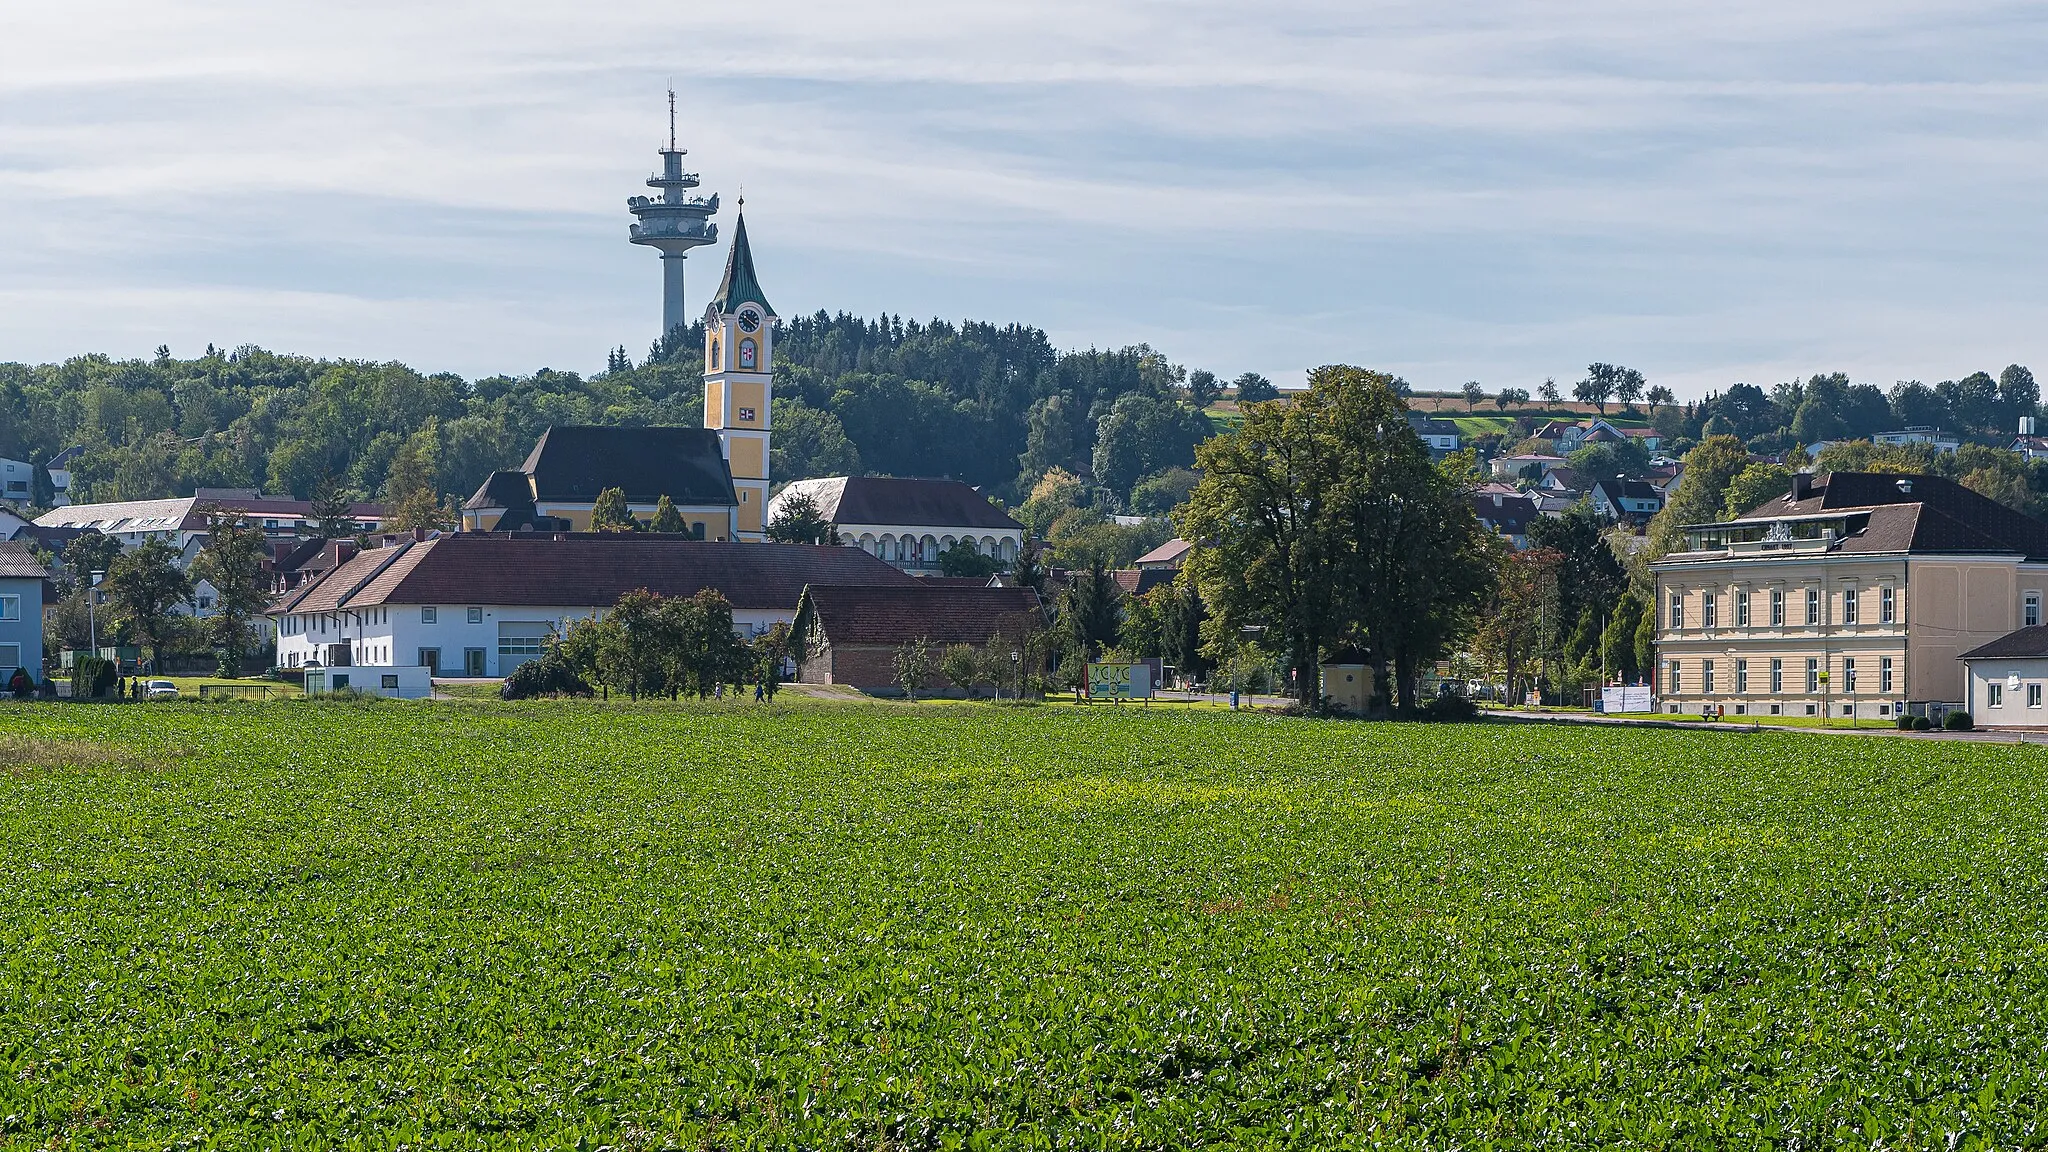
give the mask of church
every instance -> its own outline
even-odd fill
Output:
[[[589,531],[597,498],[608,488],[622,489],[633,518],[649,522],[663,496],[679,510],[689,536],[712,541],[765,541],[769,481],[774,330],[777,320],[758,281],[743,215],[737,221],[722,281],[705,311],[704,428],[558,426],[547,429],[520,468],[493,472],[461,510],[464,532]]]

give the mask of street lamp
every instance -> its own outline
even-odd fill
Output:
[[[89,642],[94,654],[97,655],[98,647],[97,643],[95,606],[97,597],[96,589],[105,575],[104,570],[95,570],[90,573],[90,584],[87,591],[89,622]]]

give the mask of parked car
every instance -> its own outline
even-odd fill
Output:
[[[144,694],[146,699],[173,699],[178,698],[180,694],[175,684],[168,680],[156,679],[144,682]]]

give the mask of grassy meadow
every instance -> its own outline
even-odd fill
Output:
[[[2048,754],[2036,748],[1766,733],[1312,722],[1229,712],[864,704],[295,703],[0,707],[0,1148],[1023,1148],[2018,1147],[2048,1142]]]

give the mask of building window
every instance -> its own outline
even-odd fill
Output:
[[[1682,692],[1680,668],[1680,662],[1674,659],[1667,662],[1667,691],[1674,695]]]
[[[2039,592],[2027,592],[2024,597],[2022,626],[2027,627],[2039,626],[2041,622],[2041,596]]]
[[[1852,586],[1844,590],[1843,597],[1843,613],[1842,622],[1844,626],[1853,626],[1859,624],[1860,608],[1860,591]]]
[[[1783,693],[1783,659],[1773,658],[1770,662],[1770,692],[1774,694]]]
[[[1805,662],[1806,678],[1806,692],[1810,694],[1818,693],[1820,689],[1820,675],[1819,660],[1815,658],[1807,658]]]
[[[1783,591],[1774,590],[1770,594],[1770,625],[1774,627],[1782,627],[1785,623],[1785,600]]]
[[[1738,590],[1735,594],[1735,626],[1739,628],[1746,628],[1750,626],[1750,602],[1748,590]]]
[[[1805,622],[1807,626],[1818,626],[1821,622],[1821,594],[1819,588],[1808,588],[1805,595],[1806,603]]]
[[[1707,694],[1713,694],[1715,690],[1715,662],[1711,660],[1705,660],[1702,667],[1702,691]]]
[[[1718,615],[1717,608],[1717,593],[1710,591],[1705,591],[1702,598],[1703,610],[1703,628],[1713,628],[1717,626]]]
[[[1880,661],[1879,673],[1880,679],[1880,693],[1890,694],[1894,689],[1894,663],[1892,657],[1882,657]]]
[[[1857,689],[1857,672],[1854,658],[1845,657],[1842,662],[1843,672],[1843,692],[1851,694],[1855,693]]]
[[[2003,694],[2003,684],[1991,681],[1987,686],[1987,705],[1991,708],[2002,708]]]
[[[17,595],[0,596],[0,621],[7,621],[12,622],[20,620],[21,606],[21,597]]]
[[[498,652],[499,656],[536,657],[542,654],[544,638],[540,636],[509,636],[501,635],[498,642]]]
[[[740,422],[753,422],[756,418],[756,409],[752,407],[741,407],[737,409],[737,417]]]
[[[1879,622],[1885,624],[1895,623],[1895,590],[1891,587],[1887,586],[1880,589]]]
[[[2026,687],[2026,694],[2027,708],[2041,708],[2043,704],[2043,686],[2039,683],[2028,683]]]
[[[710,369],[717,370],[720,366],[719,362],[720,346],[718,339],[714,338],[710,341],[708,359]]]
[[[1669,628],[1673,630],[1681,629],[1683,625],[1683,592],[1674,591],[1669,594]]]
[[[743,339],[739,346],[739,367],[743,370],[753,370],[756,365],[757,350],[755,342],[751,339]]]
[[[439,648],[419,648],[417,654],[417,665],[428,669],[431,675],[439,675],[440,653]]]
[[[479,607],[469,607],[467,610],[467,622],[473,625],[483,623],[483,610]]]
[[[424,606],[420,610],[421,623],[427,625],[437,624],[438,612],[437,607],[431,606]]]
[[[1738,658],[1735,662],[1735,693],[1740,694],[1747,693],[1749,689],[1748,682],[1748,663],[1747,659]]]

